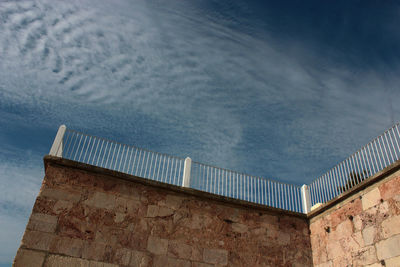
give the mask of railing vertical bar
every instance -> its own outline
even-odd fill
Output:
[[[135,169],[135,176],[137,176],[139,168],[142,150],[141,150],[138,148],[136,148],[136,150],[134,158],[133,166]],[[139,152],[138,154],[136,153]],[[137,158],[137,163],[136,161]]]
[[[130,156],[129,150],[130,152],[131,148],[128,144],[127,146],[126,155],[123,167],[122,166],[122,171],[126,173],[127,172],[126,169],[128,157],[129,154]]]
[[[389,138],[391,142],[392,146],[392,149],[395,155],[395,159],[397,160],[399,159],[396,149],[395,144],[394,146],[392,135],[394,136],[393,129],[393,128],[388,132],[389,134]]]
[[[381,149],[382,150],[382,154],[384,159],[385,165],[385,167],[389,165],[387,164],[390,164],[390,161],[386,148],[383,137],[383,135],[382,135],[378,137],[378,141],[380,137],[381,141],[378,143],[381,143],[382,141],[383,150]],[[388,161],[388,163],[386,163],[386,162],[386,157]],[[384,152],[386,153],[383,153]]]
[[[119,173],[121,170],[122,163],[125,156],[125,149],[126,145],[123,144],[122,147],[123,148],[121,154],[120,153],[120,158],[118,168]]]
[[[376,139],[374,140],[373,141],[375,148],[376,153],[375,152],[374,155],[377,154],[379,160],[380,166],[380,168],[378,168],[378,171],[382,169],[383,169],[383,167],[381,159],[379,154],[378,153],[378,149],[376,143],[377,140]]]
[[[373,173],[376,173],[375,163],[377,166],[377,161],[375,155],[373,154],[373,150],[372,143],[371,143],[367,145],[368,153],[371,160],[371,162],[373,169]],[[375,161],[373,158],[374,155]]]
[[[68,146],[66,150],[65,151],[65,156],[62,157],[69,158],[68,153],[70,152],[69,150],[71,146],[72,141],[74,133],[75,132],[68,131],[68,128],[66,132],[68,134],[66,143],[65,144],[69,143],[68,144]]]
[[[80,161],[80,159],[82,155],[82,153],[84,149],[86,143],[87,135],[84,135],[85,137],[82,144],[82,148],[78,149],[80,150],[79,156],[77,160],[78,161]]]
[[[389,152],[389,153],[391,160],[391,162],[389,159],[389,164],[393,163],[395,160],[393,156],[392,149],[390,149],[390,146],[387,136],[389,133],[389,132],[386,133],[385,131],[384,135],[386,142]]]
[[[352,172],[349,166],[349,162],[348,162],[349,160],[347,159],[345,160],[346,164],[345,166],[348,173],[347,172],[346,180],[347,178],[346,182],[346,191],[351,187],[353,187],[354,186],[351,177]],[[348,183],[349,185],[348,187],[347,185]]]
[[[367,153],[367,147],[365,147],[362,151],[362,155],[364,163],[365,162],[367,173],[367,178],[371,175],[371,171],[372,171],[369,159]]]
[[[82,160],[79,159],[80,162],[87,163],[86,158],[88,150],[89,150],[92,138],[91,136],[86,136],[89,138],[88,141],[88,142],[86,146],[85,153],[84,152]]]
[[[90,164],[94,165],[94,161],[96,157],[98,151],[98,147],[100,142],[100,139],[96,138],[95,136],[94,139],[94,143],[92,144],[96,144],[96,149],[95,147],[93,157],[91,157],[93,150],[94,146],[92,146],[92,149],[89,155],[88,163]],[[90,159],[91,159],[91,163],[90,163]]]
[[[397,145],[397,148],[400,154],[400,147],[398,141],[399,138],[400,140],[400,134],[398,128],[398,124],[396,124],[395,126],[397,133],[397,137],[396,135],[393,130],[395,140]]]
[[[82,135],[80,135],[79,141],[76,151],[74,148],[75,152],[73,160],[76,160],[76,157],[79,150],[80,144],[82,139]]]
[[[114,160],[114,165],[113,169],[116,170],[117,170],[116,165],[117,167],[118,159],[120,154],[121,144],[119,144],[117,154],[116,152],[115,162]]]
[[[356,184],[359,184],[361,181],[361,170],[358,165],[355,154],[354,153],[351,157],[351,158],[353,162],[354,168],[357,172],[356,174],[355,172],[355,178]]]
[[[368,177],[367,174],[368,173],[367,170],[366,162],[365,161],[362,157],[362,150],[360,150],[356,153],[357,157],[358,158],[356,158],[359,164],[361,169],[362,181],[366,179]]]

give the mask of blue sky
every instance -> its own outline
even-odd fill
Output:
[[[175,0],[93,1],[4,1],[0,2],[0,190],[0,263],[9,264],[14,256],[44,175],[42,159],[48,152],[59,124],[65,124],[69,128],[149,149],[182,157],[190,156],[193,160],[272,179],[299,184],[310,182],[399,120],[400,78],[400,4],[396,1],[231,1],[219,0],[185,1]]]

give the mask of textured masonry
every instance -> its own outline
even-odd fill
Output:
[[[313,259],[314,266],[373,266],[400,267],[400,171],[397,171],[379,182],[375,183],[317,216],[311,219],[310,224]]]
[[[261,206],[193,190],[159,183],[57,158],[45,157],[46,174],[40,192],[36,200],[19,249],[14,260],[14,266],[85,266],[89,267],[144,266],[180,267],[243,266],[385,266],[400,266],[400,163],[372,178],[370,183],[315,210],[309,216]]]
[[[215,266],[312,266],[311,250],[307,218],[303,215],[241,202],[234,203],[222,197],[213,198],[210,194],[189,189],[163,185],[140,178],[134,177],[129,181],[102,169],[78,164],[70,161],[47,158],[45,162],[46,174],[14,262],[15,266],[162,266],[206,267]]]

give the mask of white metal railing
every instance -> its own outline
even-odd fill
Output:
[[[297,212],[302,212],[300,187],[248,175],[195,162],[188,158],[184,159],[139,148],[85,134],[68,129],[63,124],[59,129],[50,152],[51,155],[108,169],[162,182],[196,189],[220,195]]]
[[[399,159],[400,153],[400,140],[399,123],[397,123],[345,160],[341,162],[333,168],[312,182],[308,187],[310,194],[310,202],[304,210],[306,213],[310,211],[309,207],[318,203],[324,203],[338,196],[392,164]]]
[[[50,154],[64,158],[100,167],[125,173],[162,182],[177,185],[182,185],[182,176],[184,168],[184,160],[180,158],[147,150],[92,136],[77,132],[73,130],[66,129],[65,126],[61,126],[55,140],[59,141],[58,137],[64,132],[65,133],[59,145],[53,146]]]
[[[245,174],[230,170],[220,168],[196,162],[192,162],[191,179],[191,187],[203,191],[256,203],[269,206],[297,212],[302,212],[300,187],[295,185],[275,181]]]
[[[400,155],[400,138],[399,123],[395,125],[376,138],[345,160],[315,180],[309,185],[298,186],[253,176],[192,161],[189,157],[184,159],[139,148],[92,136],[67,129],[65,125],[60,126],[50,151],[50,155],[64,158],[141,177],[175,185],[191,188],[224,196],[296,212],[308,213],[313,205],[326,202],[349,190],[356,185],[398,160]]]

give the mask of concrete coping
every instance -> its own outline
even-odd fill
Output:
[[[108,176],[119,179],[121,179],[153,187],[185,194],[224,203],[233,206],[238,206],[250,209],[258,210],[276,215],[296,217],[307,220],[307,215],[303,213],[295,212],[263,205],[238,199],[222,196],[191,188],[178,186],[157,181],[136,176],[91,165],[83,163],[49,155],[43,157],[45,170],[46,170],[48,165],[55,165],[67,167]]]

